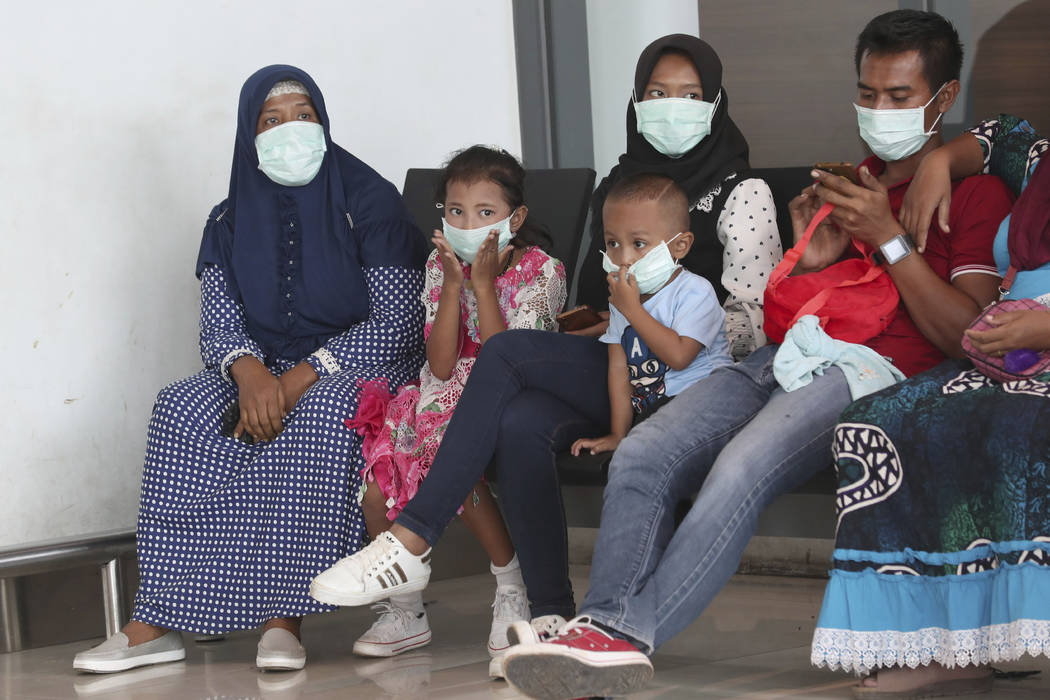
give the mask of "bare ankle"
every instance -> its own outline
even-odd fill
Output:
[[[129,641],[129,646],[136,646],[159,638],[168,632],[167,629],[138,621],[132,620],[123,627],[121,631],[127,636]]]
[[[265,622],[263,626],[263,633],[272,629],[283,629],[293,634],[296,638],[301,640],[301,627],[302,617],[293,617],[289,618],[273,618]]]
[[[429,546],[425,540],[413,532],[396,523],[388,530],[410,553],[416,556],[420,556],[428,550]]]

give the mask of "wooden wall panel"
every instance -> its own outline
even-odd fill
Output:
[[[873,16],[899,7],[895,0],[873,0],[862,3],[827,0],[700,0],[700,36],[718,51],[724,64],[724,82],[730,101],[730,114],[749,140],[753,167],[776,167],[810,164],[817,160],[861,160],[864,148],[857,134],[854,106],[856,78],[853,62],[855,36]]]
[[[971,86],[975,115],[978,119],[1004,112],[1027,118],[1042,133],[1050,132],[1050,0],[1029,0],[1010,10],[987,29],[976,42]],[[980,2],[974,2],[975,19],[984,19],[982,14],[993,11]]]

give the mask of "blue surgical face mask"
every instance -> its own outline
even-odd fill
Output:
[[[720,100],[721,91],[713,102],[681,98],[661,98],[634,102],[637,119],[637,130],[660,153],[672,158],[679,158],[697,145],[710,134],[712,121]]]
[[[876,156],[884,161],[895,161],[904,159],[918,152],[936,131],[937,124],[943,115],[939,114],[928,132],[925,128],[925,109],[934,100],[946,84],[945,82],[924,106],[906,109],[873,109],[854,105],[857,112],[859,132],[862,138]]]
[[[472,229],[461,229],[449,224],[446,218],[442,218],[443,234],[458,257],[468,264],[472,264],[477,253],[486,238],[492,230],[498,230],[497,247],[501,252],[510,242],[514,235],[510,228],[510,221],[515,211],[514,209],[508,217],[494,224]]]
[[[314,122],[291,121],[259,133],[255,140],[260,169],[274,182],[285,186],[302,186],[312,181],[319,170],[327,149],[322,125]]]
[[[635,278],[640,293],[648,295],[657,291],[665,285],[675,271],[680,266],[671,255],[667,244],[673,241],[682,234],[680,232],[667,241],[663,241],[637,260],[628,268],[627,273]],[[608,273],[618,272],[619,268],[609,257],[606,252],[602,250],[603,260],[603,269]]]

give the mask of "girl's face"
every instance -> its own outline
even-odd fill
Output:
[[[444,216],[450,225],[463,229],[476,229],[496,224],[511,215],[511,207],[504,197],[502,187],[491,180],[482,179],[469,183],[457,180],[448,182],[446,186],[446,196],[444,204]],[[510,223],[511,231],[516,231],[524,218],[524,207],[519,207],[514,213]]]
[[[703,90],[699,74],[694,64],[689,58],[677,53],[668,53],[659,59],[651,74],[641,101],[666,98],[703,99]]]
[[[304,121],[319,123],[319,119],[311,100],[306,94],[289,93],[270,98],[262,106],[257,123],[257,135],[267,130],[289,121]]]

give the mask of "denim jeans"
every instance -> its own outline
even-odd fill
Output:
[[[567,529],[554,457],[580,437],[603,435],[609,430],[608,357],[606,346],[594,339],[535,330],[511,330],[492,336],[484,345],[447,428],[431,468],[415,496],[395,521],[434,545],[491,461],[495,458],[501,504],[520,563],[533,615],[558,614],[571,617],[576,612],[568,571]]]
[[[771,367],[777,346],[765,346],[739,364],[718,369],[683,392],[628,434],[612,458],[590,578],[590,587],[580,613],[626,636],[650,654],[696,619],[733,574],[756,525],[759,512],[778,495],[797,487],[820,469],[831,466],[831,437],[839,415],[851,400],[845,376],[834,367],[805,387],[789,393],[778,386]],[[674,524],[675,505],[695,493],[694,505],[676,531]]]

